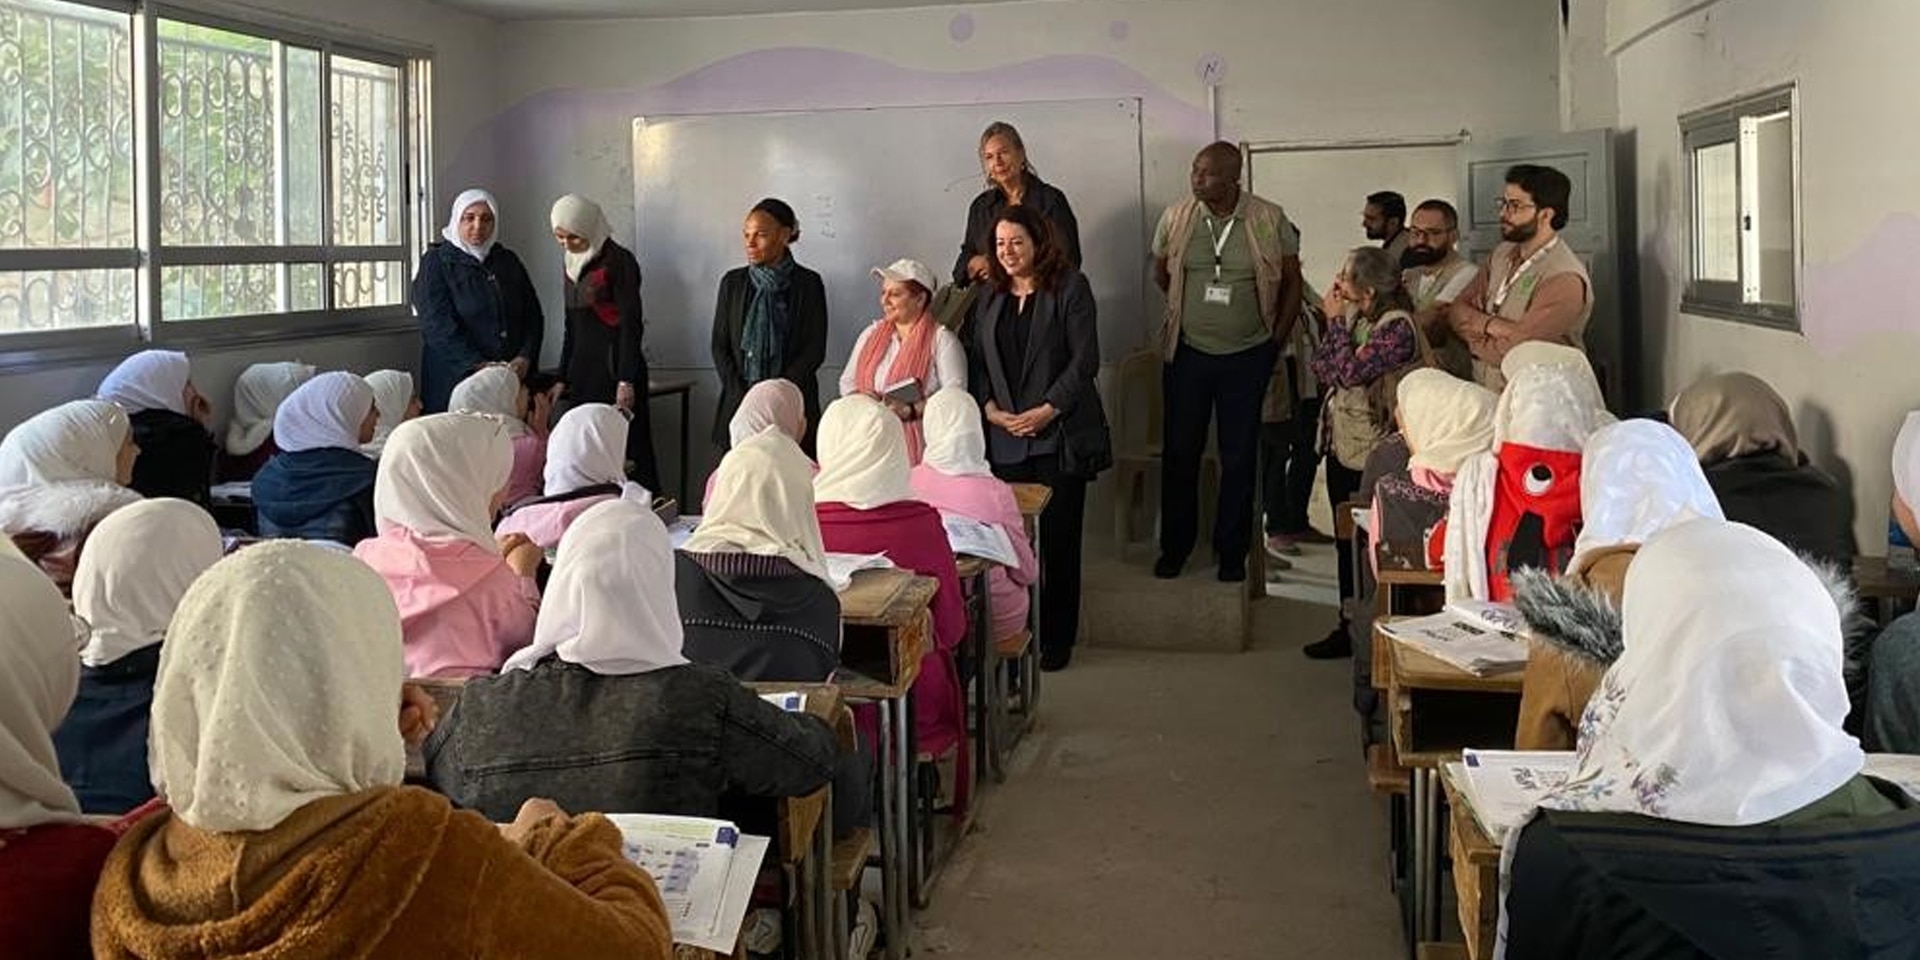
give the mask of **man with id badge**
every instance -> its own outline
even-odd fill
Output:
[[[1474,380],[1497,392],[1506,386],[1500,366],[1507,352],[1523,341],[1546,341],[1584,349],[1583,334],[1595,300],[1586,266],[1564,243],[1558,231],[1567,224],[1571,184],[1565,173],[1550,167],[1522,163],[1507,170],[1502,196],[1497,198],[1502,242],[1492,251],[1487,266],[1450,306],[1449,319],[1454,331],[1472,350]]]
[[[1241,190],[1242,155],[1237,145],[1221,141],[1202,149],[1194,160],[1190,178],[1192,197],[1166,208],[1154,235],[1155,280],[1168,297],[1163,335],[1164,433],[1160,551],[1153,573],[1159,578],[1178,577],[1198,538],[1199,464],[1206,448],[1209,423],[1217,424],[1221,482],[1213,540],[1221,582],[1243,582],[1250,543],[1262,407],[1280,347],[1292,334],[1300,310],[1302,285],[1298,240],[1281,207]]]

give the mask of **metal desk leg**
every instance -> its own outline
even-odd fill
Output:
[[[880,838],[883,900],[881,912],[886,934],[888,960],[903,960],[906,956],[907,925],[905,902],[904,840],[898,798],[901,788],[897,771],[904,766],[894,745],[893,720],[894,699],[877,700],[879,732],[878,757],[881,789]]]
[[[975,631],[976,663],[974,712],[977,735],[975,754],[974,777],[977,782],[982,772],[990,771],[998,783],[1003,781],[1000,734],[996,727],[994,671],[1002,669],[994,645],[989,569],[976,577],[975,589],[978,599],[978,624]]]
[[[848,931],[845,925],[844,898],[839,896],[833,885],[834,823],[834,796],[830,785],[826,790],[820,826],[816,831],[812,854],[814,866],[810,873],[815,895],[813,914],[821,931],[817,939],[822,960],[839,960],[846,957]]]
[[[910,900],[914,878],[919,874],[919,848],[914,805],[913,776],[917,763],[912,733],[910,729],[912,717],[909,692],[891,701],[895,710],[893,753],[899,758],[894,770],[895,832],[899,843],[901,880],[895,887],[896,907],[901,923],[902,950],[906,949],[906,940],[911,920]]]
[[[1417,944],[1427,938],[1428,925],[1426,891],[1429,882],[1427,859],[1429,855],[1428,832],[1431,826],[1426,818],[1426,792],[1431,788],[1424,768],[1414,768],[1411,772],[1411,805],[1413,853],[1412,890],[1414,944],[1410,944],[1410,953],[1417,949]]]

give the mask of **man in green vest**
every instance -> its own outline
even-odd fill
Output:
[[[1519,343],[1536,340],[1558,343],[1584,350],[1583,334],[1595,300],[1585,263],[1565,245],[1559,232],[1568,224],[1571,184],[1565,173],[1549,167],[1522,163],[1507,170],[1502,196],[1498,200],[1502,240],[1489,257],[1487,265],[1454,303],[1449,310],[1451,326],[1472,351],[1474,379],[1496,392],[1506,385],[1499,368],[1507,352]]]

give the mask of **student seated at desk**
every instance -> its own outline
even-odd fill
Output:
[[[178,351],[146,350],[124,359],[99,385],[96,397],[119,405],[129,416],[134,442],[139,449],[129,486],[146,497],[178,497],[205,507],[210,506],[213,463],[217,448],[207,425],[212,414],[209,402],[192,383],[189,357]]]
[[[736,441],[717,469],[704,517],[675,560],[674,580],[687,657],[696,662],[718,667],[745,681],[826,682],[840,665],[840,603],[829,581],[820,526],[815,513],[812,466],[794,440],[775,428]]]
[[[729,449],[769,428],[775,428],[799,444],[805,441],[809,424],[806,414],[805,399],[800,388],[788,380],[762,380],[747,389],[728,425]],[[711,499],[717,479],[717,472],[708,476],[703,502]],[[810,470],[818,470],[809,458]]]
[[[627,413],[609,404],[585,403],[568,410],[554,427],[548,440],[544,476],[544,495],[522,501],[509,508],[496,529],[496,535],[524,534],[544,551],[556,550],[566,529],[580,514],[600,503],[623,496],[647,506],[652,498],[645,489],[627,480],[624,460],[630,423]]]
[[[789,713],[765,701],[721,669],[690,663],[682,654],[682,629],[673,593],[673,554],[663,522],[644,504],[616,501],[597,505],[579,518],[563,539],[533,644],[515,653],[498,676],[474,678],[465,684],[459,702],[424,744],[429,776],[450,798],[500,820],[533,796],[548,796],[568,809],[716,817],[724,796],[800,797],[830,782],[838,744],[831,728],[817,717]]]
[[[377,370],[363,378],[374,392],[378,419],[373,439],[362,445],[362,451],[371,458],[378,459],[387,439],[398,425],[419,416],[422,411],[422,402],[415,389],[412,374],[397,370]]]
[[[1524,676],[1516,750],[1573,750],[1582,714],[1600,678],[1620,654],[1618,616],[1623,582],[1640,546],[1660,532],[1698,518],[1723,519],[1721,509],[1686,440],[1666,425],[1647,420],[1630,420],[1595,431],[1585,446],[1580,483],[1583,526],[1563,580],[1533,570],[1516,573],[1516,603],[1530,625],[1531,650]]]
[[[141,500],[141,495],[127,487],[139,449],[133,443],[128,415],[118,406],[101,400],[76,400],[44,411],[15,426],[0,442],[0,535],[50,577],[64,594],[69,592],[76,567],[89,533],[111,512]]]
[[[358,543],[353,553],[384,577],[401,613],[407,676],[457,679],[496,671],[509,655],[532,640],[540,597],[534,578],[543,559],[542,551],[522,534],[495,539],[490,521],[512,469],[512,444],[502,423],[495,417],[456,413],[428,415],[403,424],[389,439],[374,488],[378,535]]]
[[[1920,811],[1899,788],[1864,776],[1862,748],[1841,726],[1849,706],[1842,674],[1842,613],[1816,574],[1786,547],[1752,527],[1699,519],[1654,536],[1638,553],[1626,577],[1622,609],[1624,653],[1606,675],[1582,724],[1579,761],[1569,780],[1540,802],[1543,811],[1510,839],[1502,923],[1506,960],[1559,960],[1894,957],[1920,956]]]
[[[510,366],[496,365],[482,368],[455,386],[449,404],[449,410],[494,416],[505,422],[512,445],[513,459],[511,476],[505,489],[502,506],[510,506],[541,495],[544,469],[548,451],[548,421],[552,400],[545,392],[533,397]]]
[[[274,427],[275,444],[280,451],[253,479],[252,494],[260,536],[268,538],[290,538],[331,541],[350,547],[376,534],[374,498],[377,464],[362,453],[360,447],[372,437],[378,424],[373,389],[355,374],[337,371],[318,375],[296,389],[277,410]]]
[[[1407,455],[1405,468],[1383,474],[1374,486],[1370,516],[1371,559],[1375,569],[1422,570],[1439,569],[1442,564],[1441,537],[1434,536],[1444,522],[1455,475],[1467,457],[1490,450],[1493,442],[1493,414],[1498,396],[1477,384],[1431,368],[1411,371],[1398,383],[1396,413]]]
[[[312,379],[318,371],[313,366],[295,362],[252,364],[242,371],[235,384],[233,409],[226,428],[225,441],[217,459],[217,473],[221,481],[249,481],[279,450],[274,437],[275,415],[282,403],[301,385]]]
[[[989,576],[993,639],[998,642],[1027,630],[1031,586],[1040,574],[1018,504],[1008,483],[996,477],[986,459],[986,442],[980,406],[966,389],[948,386],[928,399],[923,420],[926,447],[922,461],[909,475],[914,496],[944,514],[950,513],[999,527],[1006,534],[1019,561],[1014,567],[994,566]]]
[[[80,562],[74,584],[73,610],[89,629],[81,653],[80,685],[74,702],[54,734],[62,778],[73,789],[83,811],[91,815],[122,815],[154,798],[148,766],[149,717],[163,641],[176,609],[191,584],[223,556],[221,531],[206,512],[185,501],[164,498],[132,504],[107,517],[98,525]]]
[[[1870,747],[1881,752],[1920,753],[1920,611],[1893,620],[1873,643],[1868,681],[1869,695],[1865,734]],[[1894,489],[1890,506],[1892,518],[1910,539],[1920,536],[1920,521],[1916,521],[1915,505],[1920,503],[1920,412],[1909,413],[1893,445],[1892,458]]]
[[[399,722],[403,674],[399,616],[379,578],[355,560],[316,545],[284,541],[258,544],[217,563],[186,593],[164,647],[152,721],[154,779],[170,805],[131,828],[109,857],[94,898],[93,943],[100,957],[525,957],[553,955],[558,941],[567,957],[663,960],[671,956],[669,925],[654,882],[625,856],[619,831],[597,814],[569,817],[549,802],[528,803],[509,827],[497,825],[425,789],[401,786],[406,753]]]

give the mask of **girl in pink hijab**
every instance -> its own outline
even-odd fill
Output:
[[[770,379],[757,382],[747,390],[729,424],[729,447],[737,447],[748,439],[769,428],[776,428],[799,445],[808,430],[802,390],[792,382],[782,379]],[[708,478],[703,502],[711,498],[718,473],[717,468]]]

